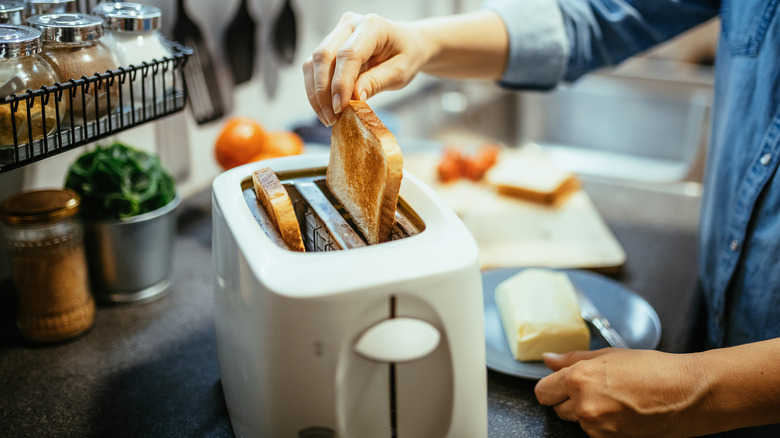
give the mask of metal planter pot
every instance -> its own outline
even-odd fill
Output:
[[[163,207],[148,213],[124,219],[84,223],[86,247],[93,295],[99,300],[118,303],[144,302],[163,297],[172,287],[172,268],[173,248],[176,231],[176,218],[175,211],[181,201],[178,194],[175,199]]]

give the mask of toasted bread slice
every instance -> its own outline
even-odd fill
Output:
[[[299,224],[289,195],[272,169],[267,167],[253,172],[252,177],[254,189],[258,199],[284,241],[291,250],[304,252],[305,250]]]
[[[369,244],[375,244],[389,240],[394,221],[396,208],[402,177],[403,160],[401,150],[392,134],[382,123],[373,111],[365,102],[352,100],[332,128],[330,156],[326,177],[327,186],[332,193],[342,204]]]

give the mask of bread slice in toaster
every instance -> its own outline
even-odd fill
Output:
[[[403,160],[401,150],[395,138],[365,102],[352,100],[332,128],[330,155],[326,176],[327,187],[342,204],[369,244],[375,244],[389,240],[393,224],[402,177]]]
[[[291,250],[304,252],[305,250],[299,225],[290,196],[272,169],[267,167],[252,172],[252,179],[255,192],[258,200],[268,215],[284,241]]]

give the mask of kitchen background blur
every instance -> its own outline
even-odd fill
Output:
[[[553,92],[507,92],[488,82],[450,82],[421,75],[405,90],[382,93],[369,101],[406,150],[438,142],[465,144],[495,141],[512,146],[534,141],[545,148],[558,166],[580,173],[582,177],[639,185],[645,188],[695,197],[699,195],[712,85],[711,65],[719,28],[714,20],[657,49],[628,61],[616,69],[595,73],[572,85],[566,85]],[[354,0],[248,0],[246,6],[256,25],[255,36],[239,33],[229,26],[240,9],[243,0],[185,0],[185,11],[202,31],[216,66],[220,90],[227,110],[221,118],[199,125],[188,108],[181,112],[117,134],[115,138],[141,149],[157,152],[177,178],[179,194],[184,198],[209,188],[212,179],[222,171],[213,157],[214,142],[228,116],[250,116],[269,130],[298,130],[309,142],[328,138],[307,102],[300,65],[345,12],[374,13],[393,19],[406,20],[479,8],[481,0],[380,1]],[[24,189],[62,186],[68,167],[90,144],[13,170],[0,171],[0,199]],[[254,70],[251,80],[234,86],[229,70],[226,43],[252,38],[256,40]],[[295,53],[290,64],[282,60],[272,46],[277,43],[273,27],[286,5],[293,7],[296,27]],[[141,3],[159,7],[163,14],[162,33],[171,39],[178,17],[176,0],[146,0]],[[0,278],[9,277],[4,253]],[[113,137],[99,142],[107,145]]]

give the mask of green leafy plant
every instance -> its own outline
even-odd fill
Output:
[[[93,150],[82,155],[70,166],[65,183],[65,187],[72,189],[81,196],[80,214],[86,220],[105,220],[126,218],[149,212],[164,206],[176,197],[174,180],[161,164],[157,156],[117,142],[105,147],[99,145]]]

